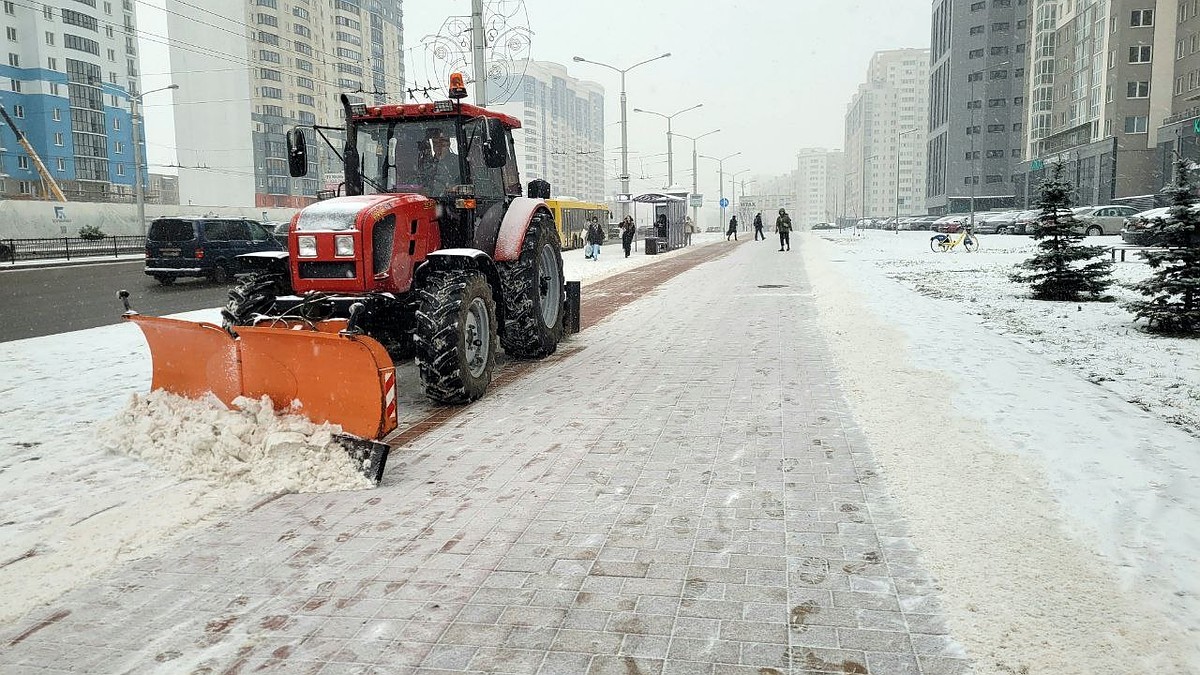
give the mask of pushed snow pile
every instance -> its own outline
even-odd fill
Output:
[[[240,398],[234,402],[240,409],[229,410],[214,397],[198,402],[159,390],[145,395],[133,395],[124,410],[100,426],[100,441],[108,451],[137,457],[183,480],[200,479],[223,485],[243,486],[258,492],[324,492],[373,488],[372,482],[362,475],[347,452],[332,438],[341,428],[327,424],[318,425],[298,415],[277,415],[267,397],[260,400]]]

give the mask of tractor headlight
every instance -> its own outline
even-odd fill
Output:
[[[316,238],[312,236],[301,236],[297,238],[298,254],[299,257],[316,257],[317,253]]]
[[[354,256],[354,239],[353,235],[337,235],[335,238],[335,255],[341,257]]]

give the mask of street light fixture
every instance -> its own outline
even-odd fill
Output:
[[[737,176],[738,176],[750,170],[747,169],[744,169],[731,173],[731,190],[732,196],[736,197],[737,189],[736,190],[737,182]],[[740,206],[740,202],[734,207],[735,217],[738,213],[738,207]]]
[[[697,148],[697,141],[702,138],[719,132],[721,129],[715,129],[695,137],[682,134],[675,134],[685,138],[691,140],[693,144],[692,161],[693,185],[692,194],[699,194],[698,187]],[[693,217],[693,223],[698,225],[699,221],[698,216],[698,206],[692,206]]]
[[[169,90],[179,89],[179,84],[171,84],[167,86],[147,91],[130,97],[133,141],[135,158],[135,198],[137,209],[137,217],[142,236],[145,237],[147,233],[145,218],[143,179],[142,176],[142,166],[140,128],[138,107],[143,97],[149,94]]]
[[[645,60],[623,69],[605,63],[589,60],[579,56],[574,56],[573,61],[606,67],[619,73],[621,77],[621,89],[620,93],[622,137],[622,152],[621,183],[622,194],[629,195],[630,179],[628,169],[627,114],[626,110],[627,102],[625,79],[626,73],[642,65],[671,56],[669,52],[661,55]],[[629,202],[622,202],[622,216],[629,215]]]
[[[724,200],[723,187],[724,187],[723,178],[723,163],[724,161],[741,154],[741,151],[720,158],[704,155],[699,155],[699,157],[717,161],[719,166],[719,200]],[[723,228],[724,226],[725,207],[721,206],[721,222]]]
[[[912,128],[897,133],[896,158],[896,188],[895,199],[896,219],[894,232],[898,234],[899,230],[900,208],[900,144],[903,136],[919,131],[919,128]]]
[[[670,188],[674,186],[673,177],[673,156],[672,133],[672,119],[681,114],[702,107],[702,103],[697,104],[668,115],[654,111],[638,108],[634,108],[634,112],[655,115],[666,119],[667,123],[667,144],[668,166],[668,183],[667,187]]]

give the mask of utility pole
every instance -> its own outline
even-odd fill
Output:
[[[686,112],[702,107],[703,103],[700,103],[678,111],[669,115],[649,110],[638,108],[634,108],[634,112],[656,115],[667,120],[667,146],[668,168],[668,174],[667,189],[674,187],[673,174],[673,166],[672,121],[674,117]]]
[[[139,104],[145,95],[162,91],[178,89],[180,85],[173,84],[141,93],[130,97],[132,122],[132,142],[134,147],[135,167],[135,198],[137,210],[138,226],[144,238],[147,233],[145,214],[144,193],[142,172],[143,172],[142,157],[140,149],[141,144]]]
[[[724,199],[723,189],[724,185],[723,180],[723,162],[742,153],[740,151],[720,158],[704,155],[700,155],[700,157],[712,160],[718,162],[719,170],[719,202]],[[725,228],[725,207],[721,206],[721,227]]]
[[[697,141],[702,138],[719,132],[721,129],[716,129],[694,137],[683,134],[675,134],[692,141],[693,146],[692,159],[692,166],[693,180],[692,195],[699,194],[698,188]],[[698,206],[692,206],[692,220],[695,225],[699,227]]]
[[[897,133],[896,156],[896,181],[895,204],[895,211],[896,225],[895,232],[899,233],[900,205],[900,146],[902,137],[908,134],[913,133],[919,130],[918,128],[913,128]]]
[[[642,65],[671,56],[670,51],[659,56],[648,59],[623,69],[604,63],[589,60],[579,56],[574,56],[573,61],[577,62],[590,63],[611,69],[619,73],[621,77],[620,104],[621,108],[622,146],[622,161],[620,178],[622,194],[628,196],[630,192],[630,179],[628,167],[628,140],[626,78],[626,73]],[[630,215],[630,203],[626,200],[622,205],[622,217]],[[478,3],[483,0],[474,0]]]
[[[486,37],[484,32],[483,9],[483,0],[472,0],[472,32],[473,64],[476,106],[487,107],[487,90],[486,85],[487,71],[485,50],[486,46]]]

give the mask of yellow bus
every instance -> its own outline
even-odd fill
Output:
[[[545,202],[552,212],[559,232],[561,245],[564,250],[570,249],[581,248],[586,244],[585,240],[588,220],[593,216],[597,218],[601,226],[607,234],[609,230],[610,216],[608,207],[604,204],[587,202],[565,199],[549,199]]]

